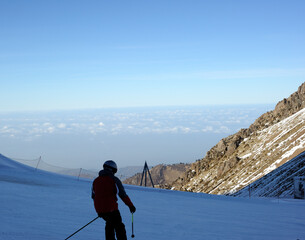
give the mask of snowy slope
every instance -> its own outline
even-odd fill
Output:
[[[138,187],[134,186],[126,186],[126,191],[138,209],[134,216],[135,232],[135,239],[156,240],[170,239],[177,240],[224,239],[228,240],[248,239],[266,239],[287,240],[305,239],[305,201],[299,200],[250,199],[210,195],[199,193],[191,193]],[[14,162],[0,155],[0,239],[7,240],[27,239],[31,240],[52,239],[64,239],[76,230],[96,217],[90,194],[91,182],[87,180],[79,181],[75,178],[62,176],[32,169]],[[104,239],[104,221],[99,219],[70,239],[88,239],[93,240]],[[131,216],[127,207],[119,200],[120,209],[126,226],[129,239],[131,234]]]
[[[293,178],[300,176],[305,176],[305,151],[296,157],[281,166],[270,173],[259,179],[250,185],[251,189],[251,197],[293,197],[294,193]],[[234,196],[249,196],[249,186],[248,186],[234,194]]]

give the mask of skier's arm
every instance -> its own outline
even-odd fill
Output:
[[[118,190],[118,194],[119,196],[126,205],[130,208],[130,207],[134,207],[134,206],[130,199],[126,193],[121,181],[117,178],[115,178],[116,183]]]

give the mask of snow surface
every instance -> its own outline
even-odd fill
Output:
[[[137,208],[134,218],[135,239],[148,240],[185,240],[220,239],[233,240],[244,239],[249,240],[265,239],[288,240],[305,239],[305,201],[301,200],[255,199],[240,198],[164,190],[131,186],[125,186],[127,192]],[[27,239],[31,240],[52,239],[64,239],[81,227],[96,217],[92,201],[90,197],[91,181],[62,176],[34,169],[12,161],[0,154],[0,187],[1,191],[0,200],[0,239],[7,240]],[[101,218],[86,227],[70,239],[88,239],[93,240],[104,239],[104,222]],[[129,239],[131,235],[131,215],[128,208],[119,200],[120,209]]]

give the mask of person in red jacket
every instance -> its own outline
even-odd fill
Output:
[[[126,231],[119,210],[118,211],[117,193],[122,200],[129,208],[131,213],[135,213],[136,209],[130,199],[126,193],[124,188],[120,180],[113,175],[117,172],[117,166],[115,162],[111,160],[107,160],[103,165],[103,170],[99,171],[99,176],[93,181],[92,190],[92,198],[94,201],[94,206],[97,213],[99,217],[103,218],[106,222],[105,229],[106,240],[115,240],[115,233],[118,240],[127,240]]]

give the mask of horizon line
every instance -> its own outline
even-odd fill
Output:
[[[125,106],[117,107],[119,106],[99,107],[95,107],[77,108],[51,109],[36,109],[14,110],[5,110],[1,111],[0,109],[0,114],[6,114],[27,113],[34,113],[61,112],[82,111],[110,110],[116,110],[139,109],[143,109],[148,108],[146,109],[159,108],[180,108],[201,107],[223,107],[228,106],[226,107],[243,106],[254,106],[271,105],[275,105],[278,103],[274,102],[270,103],[230,103],[218,104],[200,104],[178,105],[180,104],[174,105],[159,105],[137,106]]]

